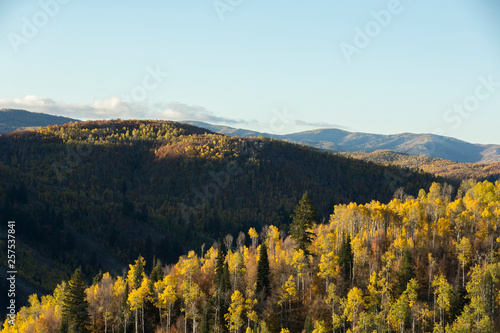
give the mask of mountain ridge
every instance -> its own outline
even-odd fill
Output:
[[[332,152],[342,153],[363,152],[370,153],[379,150],[389,150],[400,153],[438,158],[464,163],[487,163],[500,161],[500,145],[492,144],[475,144],[454,138],[427,133],[422,134],[406,133],[388,135],[346,131],[341,129],[318,129],[289,134],[272,134],[232,128],[228,126],[214,125],[208,123],[187,121],[189,123],[231,136],[259,136],[270,137],[302,144]]]
[[[0,134],[5,134],[13,131],[46,126],[53,125],[60,125],[71,122],[76,122],[80,120],[71,118],[43,113],[34,112],[18,109],[0,108]]]

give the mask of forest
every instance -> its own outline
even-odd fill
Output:
[[[343,153],[343,155],[352,157],[385,165],[392,165],[415,169],[419,169],[426,172],[449,179],[460,180],[465,179],[488,180],[494,182],[500,179],[500,162],[478,163],[464,163],[438,158],[434,158],[426,156],[413,155],[385,150],[380,150],[369,153],[363,152]]]
[[[500,260],[499,255],[500,229],[500,183],[469,181],[462,182],[456,191],[448,184],[433,183],[428,191],[421,189],[415,197],[399,188],[387,204],[375,200],[365,204],[349,203],[335,205],[328,221],[319,221],[314,202],[306,191],[296,203],[287,232],[271,224],[257,230],[253,227],[234,235],[228,234],[206,249],[204,245],[179,257],[176,263],[165,265],[156,259],[149,271],[143,257],[139,256],[122,274],[116,275],[105,272],[96,275],[89,284],[78,268],[69,281],[61,281],[51,294],[39,298],[36,294],[29,297],[29,305],[17,312],[15,328],[5,322],[2,332],[133,332],[244,332],[248,333],[281,332],[499,332],[500,288]]]
[[[0,218],[6,221],[15,220],[19,242],[17,250],[20,285],[20,303],[25,302],[32,293],[51,293],[60,281],[69,279],[77,266],[85,277],[94,276],[101,270],[117,275],[141,254],[146,260],[146,269],[151,270],[155,259],[171,264],[177,261],[179,256],[205,243],[211,244],[223,235],[273,224],[286,233],[294,207],[306,189],[316,204],[319,222],[327,222],[333,205],[354,202],[366,203],[372,200],[388,203],[397,188],[404,187],[405,192],[416,196],[420,188],[429,189],[432,183],[446,181],[429,174],[398,167],[388,167],[323,152],[287,142],[264,138],[233,138],[186,124],[164,121],[128,120],[91,121],[50,126],[30,131],[19,131],[0,136]],[[6,248],[0,245],[0,255],[5,255]],[[4,233],[6,225],[0,224],[0,233]],[[2,278],[0,288],[6,287]]]

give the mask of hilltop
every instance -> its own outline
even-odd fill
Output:
[[[78,120],[70,118],[40,113],[25,111],[27,110],[9,109],[4,108],[0,110],[0,135],[18,130],[26,129],[36,127],[42,127],[52,125],[59,125],[68,123],[74,121],[78,121]]]

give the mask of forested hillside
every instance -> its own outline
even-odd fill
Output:
[[[420,169],[425,172],[431,173],[435,175],[455,180],[470,179],[495,181],[500,179],[500,162],[482,163],[466,163],[456,162],[439,158],[434,158],[423,156],[412,155],[384,150],[379,150],[374,152],[368,153],[363,152],[345,153],[348,156],[385,165],[392,165],[415,169]]]
[[[40,298],[35,295],[30,297],[30,305],[17,312],[16,327],[5,321],[3,332],[55,332],[58,328],[97,332],[277,332],[495,332],[499,332],[500,288],[500,259],[499,255],[500,229],[500,183],[464,181],[454,198],[449,187],[434,183],[428,192],[421,190],[416,198],[401,196],[385,204],[375,201],[365,204],[352,203],[336,205],[327,223],[320,224],[313,204],[306,193],[296,206],[288,233],[272,225],[261,228],[259,233],[252,227],[245,233],[229,235],[211,247],[194,250],[180,257],[174,265],[163,265],[158,260],[151,271],[146,269],[144,259],[140,256],[123,275],[101,274],[94,278],[92,284],[85,286],[80,271],[76,271],[70,281],[59,284],[52,295]]]
[[[286,233],[293,208],[304,191],[308,190],[319,212],[319,221],[326,222],[334,205],[353,201],[364,203],[375,199],[387,203],[397,188],[402,187],[407,194],[417,195],[420,188],[427,189],[436,178],[430,175],[397,167],[387,167],[322,152],[306,147],[266,138],[231,138],[189,125],[162,121],[127,121],[115,120],[86,122],[46,127],[39,130],[15,132],[0,136],[0,216],[3,221],[16,220],[20,301],[23,292],[50,291],[63,279],[68,279],[75,267],[81,267],[84,276],[93,276],[101,269],[118,274],[140,253],[151,266],[154,257],[170,263],[176,261],[179,255],[204,244],[211,244],[222,235],[274,224]],[[5,232],[6,225],[0,224],[1,231]]]

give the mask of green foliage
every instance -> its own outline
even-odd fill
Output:
[[[264,243],[260,245],[259,259],[257,268],[257,272],[256,293],[258,294],[263,293],[268,296],[271,295],[270,272],[269,262],[266,244]]]
[[[396,295],[398,296],[402,294],[406,290],[407,286],[411,279],[415,278],[415,273],[413,259],[410,249],[406,248],[403,253],[402,260],[401,258],[401,263],[397,278],[398,278],[398,283],[396,289]]]
[[[89,332],[88,326],[90,325],[88,309],[89,306],[86,297],[84,283],[79,268],[74,273],[66,288],[63,304],[63,315],[61,328],[64,332],[67,328],[69,332],[82,333]]]
[[[312,316],[309,312],[304,323],[304,333],[312,333],[314,329],[314,325],[312,320]]]
[[[354,261],[354,256],[351,245],[351,238],[349,234],[347,236],[343,234],[341,246],[339,252],[339,264],[342,270],[342,274],[345,281],[350,281],[352,274],[352,268]]]
[[[309,246],[312,242],[314,234],[311,231],[312,227],[317,221],[317,211],[314,207],[310,198],[307,191],[303,195],[299,203],[296,207],[292,216],[292,221],[290,225],[290,235],[297,245],[297,249],[302,249],[307,256],[309,253]]]

